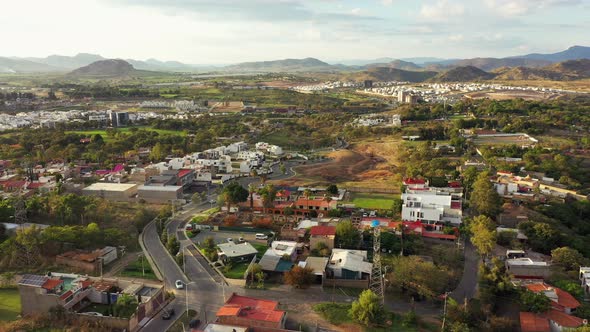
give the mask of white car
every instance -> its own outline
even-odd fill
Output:
[[[255,236],[256,239],[259,240],[264,240],[268,239],[268,236],[264,234],[260,233],[257,233]]]
[[[233,242],[233,238],[227,238],[227,242]]]
[[[183,289],[185,285],[181,280],[176,280],[175,285],[176,288],[179,289]]]
[[[85,312],[81,314],[84,314],[82,315],[97,316],[103,316],[103,314],[96,312]]]

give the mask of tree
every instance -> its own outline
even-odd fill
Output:
[[[393,199],[392,208],[392,209],[394,216],[399,217],[402,211],[403,202],[400,198],[396,197]]]
[[[344,221],[337,224],[336,229],[336,241],[337,245],[341,248],[357,248],[360,240],[360,233],[352,223],[353,222],[349,221]]]
[[[473,185],[473,188],[469,202],[471,207],[478,213],[493,218],[497,216],[501,209],[501,199],[490,181],[488,172],[481,172],[478,176]]]
[[[552,283],[559,288],[569,293],[576,298],[581,299],[583,299],[584,295],[584,290],[582,286],[581,286],[579,282],[575,282],[568,280],[559,280]]]
[[[355,321],[366,326],[383,324],[385,320],[385,312],[380,299],[377,295],[370,290],[364,290],[360,295],[358,299],[352,303],[352,306],[349,312],[350,317]]]
[[[520,303],[524,311],[528,311],[532,312],[537,313],[545,312],[549,310],[551,306],[551,301],[548,297],[541,293],[535,293],[529,290],[525,290],[521,292],[520,299]]]
[[[115,316],[125,318],[131,317],[137,310],[138,302],[136,297],[127,294],[123,294],[118,297],[117,301],[113,309]]]
[[[227,205],[228,212],[229,212],[231,204],[236,204],[240,202],[245,202],[248,198],[249,195],[248,190],[244,189],[238,182],[233,181],[225,187],[222,192],[222,195]]]
[[[282,174],[285,175],[287,172],[286,166],[282,163],[279,165],[279,169]]]
[[[302,267],[297,265],[289,271],[285,273],[284,278],[285,283],[292,286],[296,288],[306,288],[314,282],[315,276],[312,269],[308,267]]]
[[[326,188],[326,192],[332,195],[337,196],[339,193],[337,185],[333,184],[331,184]]]
[[[419,256],[395,256],[389,264],[390,269],[387,278],[389,281],[389,287],[401,291],[408,291],[419,296],[429,298],[434,298],[444,292],[450,280],[451,276],[449,272],[444,267],[439,267],[430,262],[422,260]]]
[[[264,209],[269,208],[273,206],[273,203],[276,197],[277,192],[273,185],[272,184],[268,184],[258,191],[261,197]]]
[[[202,201],[202,197],[201,194],[197,192],[198,193],[194,193],[191,197],[191,199],[192,203],[197,204],[201,202]]]
[[[253,209],[254,200],[254,196],[253,195],[256,191],[256,186],[252,183],[251,182],[248,186],[248,189],[250,201],[250,209]]]
[[[490,254],[492,251],[496,242],[496,233],[494,227],[494,222],[488,217],[484,215],[476,216],[468,227],[472,235],[471,241],[480,255],[482,256],[482,259]]]
[[[586,260],[582,254],[575,249],[567,247],[561,247],[555,249],[551,251],[551,255],[553,263],[557,264],[563,267],[568,271],[573,270],[577,270]]]
[[[180,244],[176,238],[176,237],[172,235],[173,236],[169,236],[167,240],[166,247],[169,252],[172,256],[174,256],[179,252],[180,248]]]
[[[159,141],[151,150],[150,154],[149,156],[150,160],[158,162],[162,160],[166,157],[166,153],[165,149]]]

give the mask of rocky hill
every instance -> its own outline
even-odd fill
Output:
[[[68,76],[75,77],[97,77],[120,78],[130,77],[139,73],[133,66],[124,60],[118,59],[109,59],[107,60],[102,60],[94,62],[86,66],[76,69],[68,74]]]
[[[583,59],[579,60],[572,60],[566,61],[540,68],[527,68],[523,67],[511,68],[503,68],[496,71],[496,80],[545,80],[564,81],[590,78],[590,59]]]
[[[476,67],[472,66],[464,66],[460,67],[457,67],[441,73],[437,75],[430,80],[440,82],[469,82],[487,80],[493,79],[495,75],[482,70]]]
[[[437,72],[429,71],[413,71],[405,70],[389,67],[374,67],[376,68],[371,68],[364,72],[363,71],[362,79],[368,79],[376,81],[399,81],[418,82],[422,82],[432,78],[437,75]]]

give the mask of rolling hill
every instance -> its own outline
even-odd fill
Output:
[[[442,82],[467,82],[487,80],[493,79],[495,75],[482,70],[474,66],[464,66],[460,67],[457,67],[441,73],[432,78],[431,81]]]
[[[543,80],[566,81],[590,78],[590,59],[582,59],[578,60],[570,60],[554,64],[541,68],[527,68],[523,67],[509,68],[503,68],[496,71],[496,80]]]
[[[400,60],[395,60],[387,63],[378,63],[370,64],[365,66],[366,68],[385,67],[386,67],[405,70],[416,71],[423,70],[423,68],[411,62]]]
[[[64,71],[60,68],[54,67],[50,65],[35,62],[23,59],[13,58],[0,57],[0,73],[30,73],[51,72],[55,72]]]
[[[339,69],[339,66],[333,66],[327,63],[314,58],[305,58],[303,59],[289,59],[269,61],[253,62],[247,62],[224,67],[222,70],[228,72],[293,72],[334,71]]]
[[[94,62],[86,66],[78,68],[67,74],[70,77],[85,77],[108,78],[125,78],[139,75],[140,71],[136,70],[130,63],[120,59],[108,59]]]
[[[363,72],[358,78],[373,80],[378,81],[405,81],[417,83],[419,82],[423,82],[436,76],[438,72],[428,71],[413,71],[405,70],[389,67],[374,67],[376,68],[371,68]]]
[[[586,59],[590,59],[590,47],[580,46],[573,46],[565,50],[560,52],[548,54],[542,54],[536,53],[525,55],[513,57],[514,58],[521,58],[528,59],[543,60],[553,62],[561,62],[571,60]]]

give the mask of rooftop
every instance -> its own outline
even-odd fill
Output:
[[[219,309],[216,316],[238,316],[246,319],[278,323],[283,319],[285,312],[277,309],[279,302],[248,297],[238,295],[234,293],[226,302],[224,306]]]
[[[136,188],[139,185],[135,184],[119,183],[114,183],[99,182],[90,185],[82,190],[85,191],[125,191]]]
[[[351,271],[356,271],[366,273],[371,273],[372,263],[367,261],[367,251],[360,250],[338,249],[333,249],[331,257],[329,262],[329,266],[337,267]]]
[[[310,231],[310,235],[313,236],[334,236],[336,233],[336,227],[334,226],[313,226]]]
[[[218,245],[220,251],[228,257],[237,257],[255,254],[257,254],[257,249],[253,247],[250,243],[246,242],[238,244],[232,242],[223,243]]]
[[[170,192],[176,192],[180,190],[182,190],[182,186],[158,186],[142,185],[138,187],[138,191],[151,191]]]
[[[550,327],[548,319],[531,312],[520,312],[520,324],[522,332],[551,332]]]
[[[536,293],[542,293],[549,297],[552,301],[556,302],[559,306],[567,308],[576,308],[581,305],[579,301],[575,299],[572,295],[565,291],[559,288],[551,286],[541,282],[538,283],[528,284],[525,287],[529,290]]]
[[[564,312],[552,309],[541,315],[563,327],[571,328],[575,328],[579,327],[583,325],[583,319],[575,316],[569,315]]]

